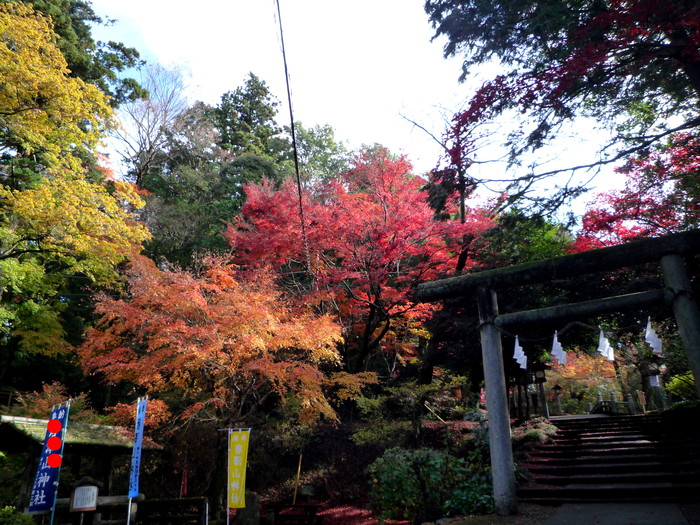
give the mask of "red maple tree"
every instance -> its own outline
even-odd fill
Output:
[[[456,144],[463,151],[462,158],[470,157],[474,144],[475,126],[479,123],[493,122],[507,112],[524,115],[518,128],[513,130],[507,141],[511,163],[518,164],[526,153],[541,147],[563,131],[563,125],[578,116],[593,117],[599,126],[608,128],[613,135],[599,151],[600,156],[582,164],[523,174],[516,179],[510,190],[530,188],[534,180],[541,180],[560,172],[609,164],[636,154],[677,132],[695,130],[700,126],[696,104],[700,96],[700,7],[695,1],[617,0],[574,2],[462,2],[455,0],[427,0],[426,7],[439,34],[447,35],[446,54],[465,52],[464,75],[471,71],[469,66],[493,62],[494,57],[500,59],[501,73],[483,84],[454,119],[451,134],[465,137]],[[554,194],[559,201],[579,194],[581,187],[569,187],[570,181]]]
[[[343,355],[348,371],[360,371],[375,352],[382,356],[415,351],[420,329],[415,321],[429,314],[431,306],[416,304],[410,297],[416,283],[436,278],[451,268],[465,234],[477,236],[490,225],[490,220],[478,210],[468,210],[465,221],[436,221],[428,204],[424,180],[411,174],[411,165],[403,158],[392,157],[384,148],[365,150],[354,159],[351,169],[334,180],[316,189],[314,194],[304,193],[302,202],[305,221],[306,238],[302,235],[296,187],[290,182],[277,191],[268,184],[250,185],[246,188],[247,200],[241,217],[228,228],[227,236],[241,265],[252,268],[268,266],[281,274],[284,284],[302,291],[303,300],[333,314],[343,329]]]
[[[616,171],[627,176],[624,189],[600,194],[583,217],[581,230],[573,247],[574,252],[618,244],[637,238],[657,236],[698,227],[700,223],[700,188],[697,181],[697,174],[700,169],[700,138],[694,135],[683,134],[674,137],[669,144],[646,155],[630,159],[627,163]]]

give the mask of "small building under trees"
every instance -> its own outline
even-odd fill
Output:
[[[69,424],[65,439],[64,456],[66,460],[62,468],[61,487],[70,487],[72,482],[84,476],[90,476],[101,483],[100,495],[111,495],[114,487],[113,479],[116,458],[121,457],[128,461],[132,452],[134,436],[131,430],[122,427],[74,422]],[[12,416],[0,415],[0,451],[9,455],[18,454],[24,456],[24,469],[20,483],[17,508],[23,508],[27,506],[39,458],[46,434],[47,420]],[[155,450],[161,448],[151,440],[145,437],[142,447],[147,450]]]

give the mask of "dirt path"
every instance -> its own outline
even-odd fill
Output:
[[[521,504],[519,508],[519,515],[504,517],[493,515],[468,516],[452,519],[448,525],[468,525],[472,524],[487,525],[534,525],[542,523],[556,512],[556,507]],[[375,525],[379,522],[372,516],[371,512],[360,506],[344,505],[328,507],[318,514],[324,517],[324,522],[328,525]],[[410,525],[410,521],[396,521],[388,520],[386,525]]]

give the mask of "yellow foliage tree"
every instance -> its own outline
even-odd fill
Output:
[[[588,403],[596,404],[598,394],[602,394],[607,398],[609,392],[615,391],[619,399],[622,399],[617,380],[613,363],[599,354],[590,355],[576,348],[575,352],[569,352],[566,365],[552,363],[552,368],[547,374],[547,381],[550,386],[559,385],[562,389],[564,410],[574,413],[578,411],[586,411]]]
[[[62,167],[77,171],[82,167],[81,152],[94,150],[103,131],[112,125],[113,111],[107,103],[107,97],[95,86],[70,77],[66,61],[56,44],[56,38],[51,21],[22,3],[1,3],[0,8],[0,152],[5,158],[19,159],[30,156],[36,157],[44,167]],[[0,182],[13,176],[7,171],[0,174]]]
[[[9,349],[3,362],[11,362],[14,352],[55,354],[67,348],[62,313],[71,303],[71,293],[85,294],[86,290],[75,283],[114,287],[120,280],[115,269],[150,236],[147,229],[137,221],[137,212],[144,204],[132,185],[118,181],[102,182],[86,174],[86,166],[95,166],[95,151],[104,131],[112,125],[113,113],[104,94],[95,86],[71,76],[65,59],[58,47],[51,20],[24,4],[3,2],[0,6],[0,350]]]
[[[133,212],[143,207],[144,203],[131,184],[121,181],[112,181],[105,184],[94,183],[81,176],[49,176],[40,183],[26,190],[12,190],[0,186],[0,223],[0,260],[15,258],[28,254],[41,254],[44,264],[55,263],[75,273],[84,274],[94,282],[104,285],[114,284],[118,278],[114,267],[125,260],[141,243],[149,238],[148,230],[138,222]]]
[[[0,185],[0,333],[17,338],[22,349],[30,353],[55,354],[67,348],[60,314],[67,305],[60,295],[68,288],[67,280],[79,275],[89,284],[114,287],[121,281],[115,269],[133,253],[140,250],[142,242],[150,237],[148,230],[137,221],[136,211],[144,204],[132,185],[119,181],[100,183],[91,182],[84,177],[52,175],[31,187],[23,190],[13,190]]]

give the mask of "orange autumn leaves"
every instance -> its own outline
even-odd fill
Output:
[[[584,352],[569,352],[566,366],[552,362],[552,369],[547,372],[547,381],[549,386],[559,385],[565,393],[577,393],[583,396],[589,401],[594,401],[597,394],[617,390],[619,386],[616,380],[614,364],[599,354],[591,355]]]
[[[275,289],[271,276],[261,272],[255,281],[244,282],[236,278],[236,269],[218,258],[208,258],[199,277],[184,271],[158,268],[150,259],[136,257],[127,271],[129,296],[121,300],[102,295],[98,304],[98,312],[102,317],[80,349],[84,367],[91,372],[101,372],[111,382],[128,381],[149,392],[176,393],[190,406],[184,413],[185,418],[243,420],[274,395],[281,400],[295,400],[300,407],[298,416],[301,420],[310,421],[322,414],[333,419],[334,413],[323,393],[325,377],[318,366],[331,366],[339,360],[335,349],[340,339],[339,328],[326,316],[318,316],[300,307],[292,308]]]
[[[283,406],[304,422],[337,418],[331,404],[356,396],[375,375],[357,372],[373,368],[371,358],[394,362],[410,358],[422,334],[421,323],[431,309],[414,303],[411,296],[415,285],[450,269],[466,233],[477,235],[492,224],[486,215],[476,209],[468,222],[436,221],[426,199],[423,180],[410,174],[411,165],[383,150],[367,151],[356,159],[351,170],[303,195],[307,236],[301,235],[296,188],[290,181],[277,189],[268,184],[246,186],[247,200],[242,213],[226,231],[233,250],[233,258],[208,257],[196,273],[160,267],[145,258],[134,259],[126,275],[128,293],[119,299],[104,296],[99,299],[97,313],[102,317],[80,349],[85,370],[102,373],[111,383],[124,382],[172,401],[182,418],[248,424],[257,416]],[[336,372],[343,368],[352,374]]]

